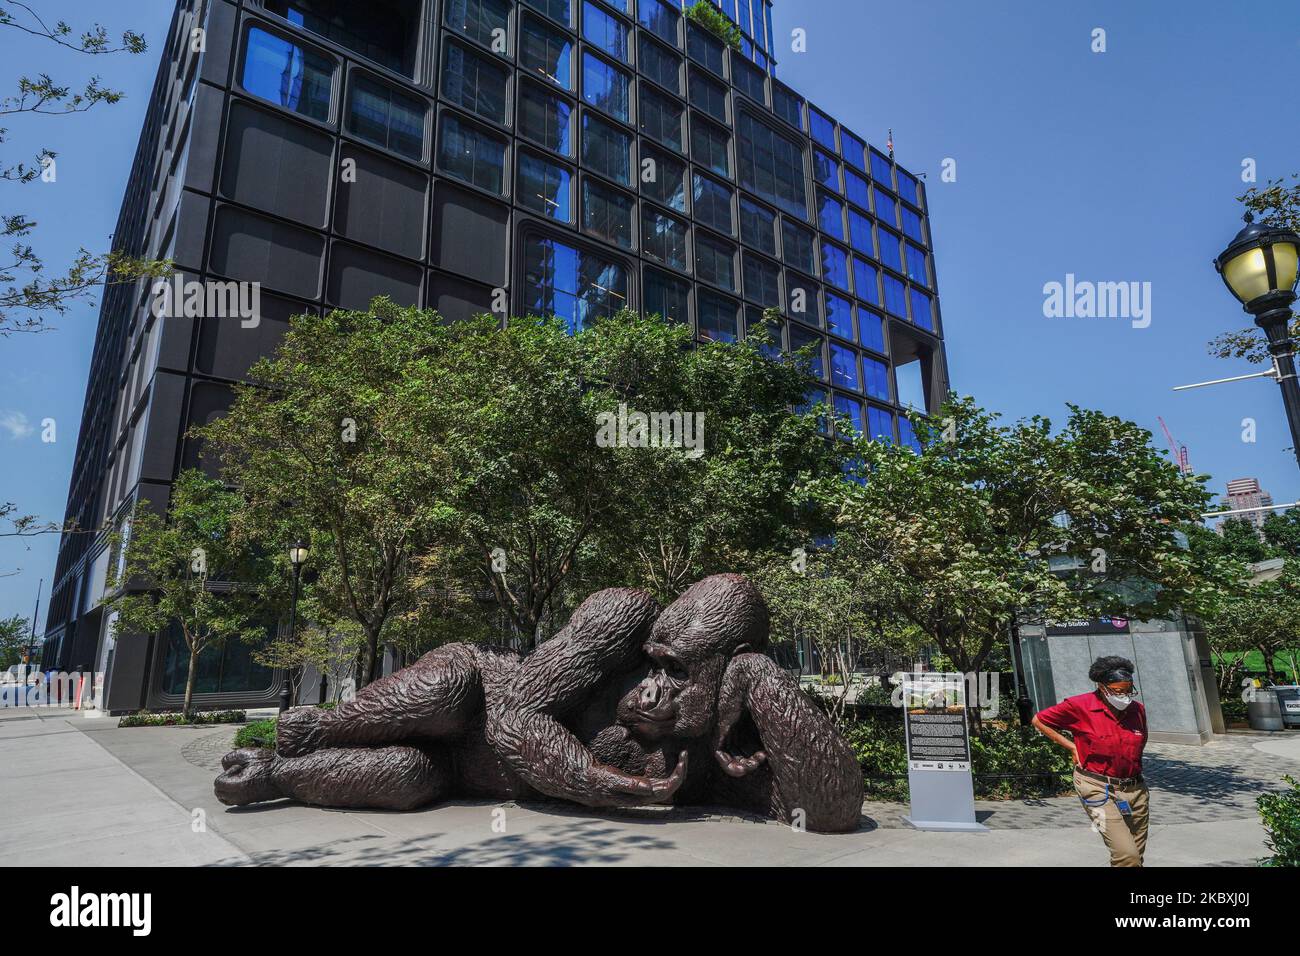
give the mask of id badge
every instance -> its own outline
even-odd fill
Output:
[[[1118,809],[1122,815],[1127,817],[1132,815],[1132,810],[1130,804],[1125,800],[1117,798],[1115,802]]]

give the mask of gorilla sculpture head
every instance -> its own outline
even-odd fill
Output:
[[[736,574],[720,574],[703,579],[689,588],[657,618],[644,650],[653,665],[648,676],[620,701],[616,718],[638,737],[651,742],[670,737],[691,738],[707,734],[714,726],[720,689],[729,660],[741,653],[765,651],[768,643],[769,613],[759,591],[747,578]]]

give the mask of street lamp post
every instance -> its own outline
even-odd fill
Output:
[[[293,586],[291,602],[290,646],[293,646],[296,636],[296,612],[302,568],[309,554],[309,546],[300,539],[288,548],[288,555],[293,571]],[[279,711],[283,712],[289,710],[291,695],[291,673],[286,669],[281,689]]]
[[[1292,306],[1296,299],[1295,285],[1300,275],[1300,236],[1292,230],[1255,223],[1249,211],[1244,217],[1246,225],[1215,260],[1215,266],[1230,291],[1265,333],[1274,365],[1272,376],[1280,383],[1296,456],[1300,463],[1300,388],[1293,356],[1295,347],[1290,335]]]

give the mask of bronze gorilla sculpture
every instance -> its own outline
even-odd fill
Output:
[[[577,610],[565,629],[527,655],[478,645],[451,644],[429,652],[412,665],[372,684],[333,711],[301,706],[280,716],[276,752],[241,748],[227,755],[214,789],[221,803],[236,806],[286,797],[321,806],[409,810],[449,796],[504,798],[555,797],[594,807],[659,803],[720,805],[753,811],[828,833],[856,830],[862,803],[862,776],[854,754],[824,714],[800,690],[796,681],[767,656],[769,613],[758,590],[742,575],[714,575],[695,584],[661,613],[652,596],[634,589],[610,589],[593,594]]]

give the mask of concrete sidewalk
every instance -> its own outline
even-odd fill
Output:
[[[283,802],[231,810],[213,798],[212,781],[235,727],[116,728],[116,720],[51,712],[25,719],[0,719],[0,764],[15,771],[0,777],[0,806],[5,834],[33,847],[20,863],[238,865],[591,865],[1035,866],[1107,864],[1107,854],[1073,797],[1034,801],[978,802],[981,817],[993,828],[986,834],[921,833],[902,826],[898,804],[866,803],[864,825],[857,833],[834,836],[792,832],[787,826],[719,811],[661,808],[599,812],[563,805],[458,801],[407,813],[326,810]],[[1252,798],[1287,772],[1300,775],[1300,736],[1274,739],[1224,738],[1202,748],[1164,745],[1156,758],[1171,790],[1153,783],[1153,820],[1147,861],[1149,865],[1249,865],[1267,853]],[[195,813],[206,822],[206,832],[193,832]]]

